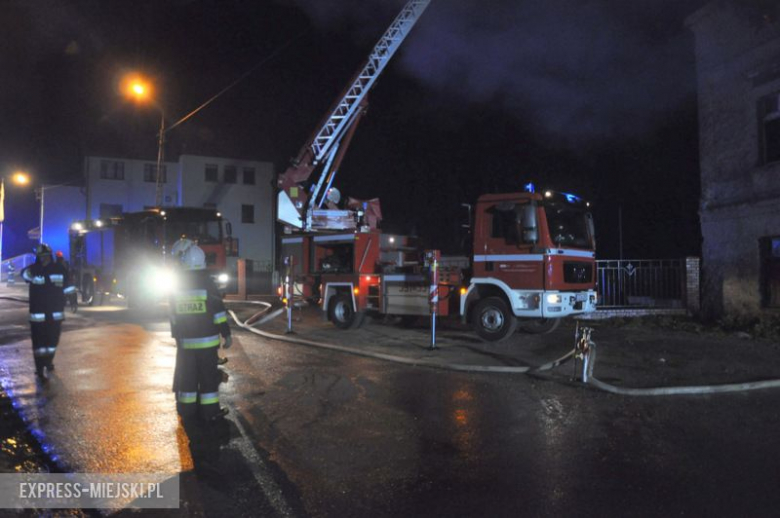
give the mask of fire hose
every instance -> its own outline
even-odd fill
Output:
[[[539,366],[486,366],[462,364],[442,364],[429,361],[369,351],[357,350],[348,347],[286,335],[280,335],[263,331],[255,327],[271,320],[284,313],[285,307],[271,312],[271,304],[263,302],[255,302],[265,307],[242,322],[233,310],[228,311],[240,328],[263,337],[280,341],[348,353],[354,355],[384,360],[406,365],[464,372],[484,372],[533,374],[554,369],[573,358],[582,362],[582,372],[581,379],[583,383],[612,394],[632,396],[659,396],[711,394],[748,391],[780,387],[780,379],[712,385],[640,388],[620,387],[604,382],[593,376],[596,359],[596,344],[591,338],[593,329],[577,325],[575,332],[575,348],[559,358]]]
[[[712,394],[748,391],[780,387],[780,379],[765,380],[749,382],[709,385],[665,387],[638,388],[620,387],[609,384],[598,379],[593,376],[596,358],[596,345],[591,338],[592,329],[585,327],[580,330],[578,325],[576,333],[576,351],[575,358],[582,359],[582,381],[599,389],[613,394],[633,396],[663,396]]]
[[[264,302],[255,302],[266,307],[242,322],[233,310],[228,310],[237,326],[247,331],[266,338],[302,345],[348,353],[354,355],[384,360],[406,365],[464,372],[530,373],[551,370],[561,365],[573,357],[575,353],[574,349],[557,359],[538,366],[486,366],[462,364],[442,364],[422,359],[416,359],[382,353],[354,349],[334,344],[300,338],[290,335],[280,335],[263,331],[254,327],[275,318],[284,312],[286,308],[281,308],[269,313],[271,305]]]

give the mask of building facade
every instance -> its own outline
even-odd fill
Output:
[[[701,177],[700,211],[703,241],[702,258],[702,310],[707,316],[738,315],[755,316],[780,309],[780,5],[776,2],[738,2],[731,0],[714,0],[687,18],[687,25],[695,34],[698,83]]]
[[[273,165],[268,162],[189,155],[180,155],[178,162],[165,162],[162,168],[163,189],[162,206],[199,207],[215,208],[231,224],[233,237],[238,241],[238,257],[252,260],[255,269],[269,271],[273,268],[274,244]],[[155,206],[156,188],[156,162],[109,157],[86,157],[84,171],[87,186],[86,213],[90,219],[105,218],[127,212],[139,211]]]

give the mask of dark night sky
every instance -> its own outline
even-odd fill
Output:
[[[459,203],[473,202],[480,193],[521,187],[525,182],[583,194],[594,202],[600,258],[618,257],[618,207],[622,207],[625,257],[658,258],[698,253],[698,159],[693,39],[683,20],[705,0],[434,0],[371,94],[369,112],[359,128],[336,183],[342,193],[360,198],[381,197],[387,230],[418,233],[431,245],[451,249],[457,243]],[[275,52],[280,51],[197,116],[169,133],[168,158],[181,152],[269,160],[283,171],[404,3],[396,0],[165,0],[7,0],[0,4],[0,167],[4,173],[21,166],[49,183],[79,178],[85,153],[153,159],[156,155],[155,135],[160,116],[151,108],[130,105],[117,92],[118,77],[135,69],[154,77],[169,123],[179,118]],[[15,210],[25,229],[35,226],[33,196],[8,189],[9,224]]]

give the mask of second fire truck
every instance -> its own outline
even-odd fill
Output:
[[[230,226],[216,210],[204,208],[170,207],[123,214],[119,217],[73,222],[70,229],[71,273],[85,303],[99,303],[114,296],[126,299],[129,306],[136,306],[165,297],[175,281],[175,274],[168,257],[174,243],[183,236],[196,241],[206,254],[207,268],[212,271],[219,284],[223,285],[227,283],[226,259],[235,243],[231,236]]]

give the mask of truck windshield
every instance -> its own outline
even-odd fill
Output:
[[[545,205],[545,212],[551,239],[558,246],[569,246],[577,248],[591,248],[590,223],[590,214],[580,209],[562,204],[552,203]]]
[[[196,241],[201,245],[216,244],[221,243],[222,239],[221,226],[220,221],[214,220],[210,221],[168,221],[167,226],[168,241],[174,242],[183,236]]]

